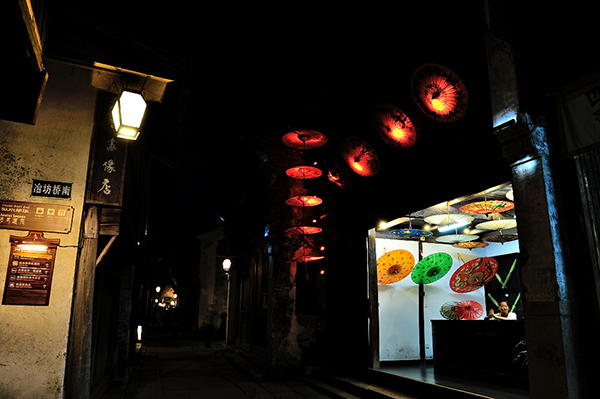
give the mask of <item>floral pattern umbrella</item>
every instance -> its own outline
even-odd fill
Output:
[[[446,275],[450,269],[453,262],[452,258],[448,253],[439,252],[427,256],[417,263],[411,274],[412,281],[417,284],[430,284],[440,279]]]
[[[458,208],[461,213],[475,214],[481,214],[486,215],[488,214],[505,212],[514,208],[514,203],[510,201],[498,200],[483,200],[485,201],[480,201],[466,204]]]
[[[450,320],[460,320],[460,318],[456,312],[455,309],[456,305],[460,302],[456,301],[450,301],[441,305],[440,309],[440,313],[443,318]]]
[[[455,307],[455,311],[458,316],[462,319],[469,320],[474,320],[479,318],[483,316],[484,312],[482,305],[475,301],[471,300],[465,300],[459,302]]]
[[[415,262],[414,256],[409,251],[403,250],[395,250],[382,255],[377,261],[377,275],[379,284],[391,284],[400,281],[409,275],[413,269]]]
[[[474,291],[482,287],[492,279],[498,270],[498,263],[495,259],[488,257],[480,257],[467,262],[462,265],[455,271],[450,279],[449,285],[454,292],[461,293],[466,293]]]

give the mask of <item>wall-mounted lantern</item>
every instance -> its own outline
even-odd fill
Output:
[[[112,117],[114,126],[117,133],[117,137],[132,140],[136,140],[139,135],[141,126],[147,105],[141,93],[137,93],[127,90],[123,90],[119,98],[113,107],[112,112]]]
[[[148,102],[161,102],[165,92],[167,83],[174,81],[122,68],[95,62],[91,77],[91,86],[96,89],[113,93],[119,96],[111,111],[113,124],[117,133],[117,137],[132,140],[136,140],[140,133],[140,129]]]

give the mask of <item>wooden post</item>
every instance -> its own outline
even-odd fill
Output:
[[[71,321],[66,380],[66,389],[70,391],[67,397],[74,398],[89,398],[91,389],[91,346],[94,278],[98,244],[98,212],[96,207],[92,207],[87,210],[81,248],[76,272]]]
[[[368,278],[369,290],[370,320],[369,328],[370,344],[371,368],[375,369],[379,369],[380,365],[380,358],[379,353],[380,349],[379,334],[379,307],[378,296],[377,273],[376,234],[375,229],[370,229],[368,233],[368,270],[369,274]]]

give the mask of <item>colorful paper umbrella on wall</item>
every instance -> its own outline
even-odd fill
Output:
[[[417,264],[413,269],[411,276],[412,281],[417,284],[430,284],[440,279],[446,275],[450,269],[453,262],[452,258],[448,253],[439,252],[427,256],[417,263]]]
[[[480,257],[467,262],[458,268],[453,274],[449,282],[450,287],[454,292],[461,293],[465,293],[474,291],[482,287],[492,279],[498,270],[498,264],[495,259],[488,257]]]
[[[413,97],[418,106],[426,115],[435,120],[443,122],[450,122],[458,120],[466,112],[468,101],[468,96],[466,88],[464,84],[458,76],[451,70],[441,65],[435,64],[425,64],[418,68],[414,73],[411,80],[411,89]]]
[[[374,127],[383,140],[388,144],[399,149],[407,149],[413,146],[416,142],[418,138],[417,129],[407,115],[401,110],[395,106],[390,104],[379,104],[372,110],[372,119]]]
[[[296,179],[303,179],[301,180],[317,178],[322,175],[322,171],[316,167],[306,166],[296,166],[298,167],[293,167],[286,170],[286,174],[290,177]]]
[[[462,319],[469,320],[474,320],[479,318],[483,316],[484,311],[482,305],[475,301],[471,300],[465,300],[459,302],[455,307],[455,311],[458,316]]]
[[[489,242],[496,243],[500,243],[502,244],[506,242],[514,241],[518,239],[518,235],[514,234],[498,234],[500,235],[488,236],[483,238],[484,241]]]
[[[454,247],[469,249],[470,250],[476,248],[480,248],[488,246],[489,244],[483,242],[473,241],[470,241],[466,242],[459,242],[452,245]]]
[[[293,148],[302,150],[318,148],[326,144],[327,142],[327,137],[323,134],[317,131],[311,130],[295,130],[285,134],[282,138],[283,143]]]
[[[415,262],[414,256],[409,251],[403,250],[395,250],[382,255],[377,261],[377,268],[378,284],[391,284],[400,281],[410,274],[413,269]]]
[[[450,320],[460,320],[460,318],[456,312],[455,309],[456,305],[460,302],[456,301],[451,301],[445,303],[441,305],[440,309],[440,313],[443,318]]]
[[[348,137],[343,140],[341,148],[342,156],[347,165],[356,173],[362,176],[369,177],[373,176],[378,173],[380,166],[379,158],[375,150],[367,142],[360,138],[356,137]]]
[[[481,214],[485,215],[495,213],[499,213],[507,211],[514,208],[514,203],[510,201],[498,200],[485,200],[462,205],[464,206],[459,207],[459,211],[464,213],[473,214]]]

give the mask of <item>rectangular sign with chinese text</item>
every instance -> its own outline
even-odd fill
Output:
[[[67,183],[48,181],[34,180],[33,180],[31,196],[37,196],[55,198],[70,199],[71,197],[72,183]]]
[[[32,232],[26,237],[11,236],[11,248],[2,303],[4,305],[35,305],[48,306],[50,293],[56,250],[59,240],[44,240],[42,232]]]
[[[73,207],[61,205],[0,200],[0,229],[31,230],[60,233],[67,233],[71,231],[73,215]]]

